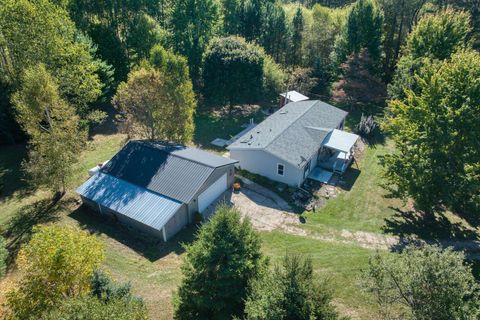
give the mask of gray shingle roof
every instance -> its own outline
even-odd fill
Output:
[[[182,205],[182,203],[150,191],[127,182],[121,179],[99,172],[93,176],[78,188],[76,191],[83,196],[99,204],[153,228],[160,231],[163,227],[178,210]]]
[[[326,135],[340,124],[344,119],[348,113],[340,109],[326,103],[316,100],[309,100],[307,101],[293,102],[288,104],[267,118],[252,130],[228,147],[228,149],[259,149],[264,150],[294,165],[301,166],[305,160],[310,158],[319,147]]]
[[[216,168],[236,163],[237,161],[212,154],[198,149],[155,142],[139,141],[131,141],[114,156],[101,170],[102,172],[168,197],[186,203],[190,202]]]

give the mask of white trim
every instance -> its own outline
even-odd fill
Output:
[[[162,228],[162,233],[163,241],[166,242],[167,242],[166,234],[165,227]]]
[[[276,171],[277,175],[281,176],[285,176],[285,164],[281,163],[277,163]],[[282,169],[283,173],[281,175],[279,172],[279,166],[282,166],[283,167],[283,171]]]

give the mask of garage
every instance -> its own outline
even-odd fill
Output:
[[[213,183],[202,193],[198,197],[198,211],[201,213],[214,201],[221,196],[224,191],[227,190],[227,172],[218,179]]]

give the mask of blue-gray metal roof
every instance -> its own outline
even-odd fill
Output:
[[[309,100],[307,101],[293,102],[286,105],[270,116],[245,135],[229,146],[229,150],[254,149],[264,150],[293,165],[300,166],[316,152],[324,139],[329,132],[341,124],[348,113],[340,109],[323,102],[316,100]]]
[[[180,202],[150,191],[112,176],[99,172],[86,181],[86,182],[76,189],[77,193],[101,205],[157,230],[161,230],[164,226],[183,204]]]
[[[103,172],[136,185],[188,204],[198,192],[215,169],[227,165],[233,165],[237,161],[212,154],[198,149],[155,142],[137,141],[131,141],[114,156],[101,170]]]

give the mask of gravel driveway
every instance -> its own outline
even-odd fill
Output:
[[[243,217],[248,217],[256,230],[269,231],[279,229],[291,234],[306,235],[306,232],[298,226],[300,223],[299,218],[293,211],[286,201],[285,201],[275,193],[247,179],[243,178],[243,186],[240,192],[232,194],[231,201],[240,211]]]

